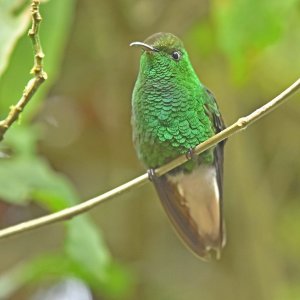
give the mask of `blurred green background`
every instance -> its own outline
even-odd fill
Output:
[[[45,54],[45,66],[49,79],[29,104],[20,121],[10,129],[0,147],[0,224],[1,228],[64,208],[102,193],[144,172],[136,157],[132,144],[130,122],[131,94],[138,70],[140,52],[128,46],[131,41],[143,40],[150,34],[161,31],[172,32],[182,38],[201,81],[215,93],[225,121],[228,125],[256,109],[275,96],[299,77],[300,63],[300,0],[216,0],[212,1],[196,0],[177,1],[171,0],[98,0],[72,1],[49,0],[42,3],[41,10],[44,19],[41,25],[41,39]],[[246,299],[300,300],[300,106],[298,93],[283,106],[245,131],[231,138],[226,145],[224,195],[228,242],[220,261],[207,263],[198,260],[183,246],[172,230],[151,184],[130,191],[97,207],[90,213],[67,222],[49,226],[0,241],[0,299],[63,299],[62,292],[71,279],[76,296],[67,299],[143,299],[147,300]],[[33,58],[30,41],[26,35],[29,24],[29,1],[13,0],[0,0],[0,116],[2,120],[7,115],[10,106],[18,100],[27,81]],[[79,297],[80,284],[90,291],[90,298]]]

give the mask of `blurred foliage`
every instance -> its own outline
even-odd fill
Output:
[[[6,14],[6,18],[1,19],[4,23],[9,24],[5,19],[21,19],[22,15],[19,10],[22,4],[26,18],[26,24],[24,21],[20,24],[15,21],[10,28],[10,32],[1,26],[0,35],[1,45],[10,45],[11,49],[15,44],[15,47],[8,52],[6,56],[0,56],[0,64],[7,65],[9,61],[9,67],[1,77],[0,84],[0,117],[4,118],[9,110],[9,107],[19,99],[23,90],[31,75],[29,73],[33,65],[33,55],[31,42],[27,35],[29,14],[30,2],[26,0],[21,1],[17,0],[12,1],[8,0],[0,0],[1,13]],[[31,103],[27,108],[22,120],[30,119],[39,106],[41,101],[55,80],[59,72],[58,66],[61,64],[65,47],[72,22],[75,0],[66,0],[64,1],[47,1],[41,8],[41,12],[43,19],[40,31],[40,36],[43,41],[42,45],[44,52],[47,52],[44,66],[47,71],[48,79],[41,87]],[[20,27],[22,26],[22,33],[27,33],[20,37]],[[2,6],[8,8],[3,11]],[[11,18],[16,15],[18,18]]]
[[[299,0],[276,1],[242,0],[186,1],[132,0],[94,1],[51,0],[42,2],[41,11],[43,18],[40,34],[45,55],[45,69],[50,77],[29,104],[18,123],[10,129],[0,147],[0,212],[0,224],[4,227],[50,212],[59,210],[107,190],[138,174],[139,168],[131,142],[130,117],[130,97],[138,66],[138,52],[128,47],[130,41],[143,39],[156,31],[170,31],[182,37],[199,77],[217,96],[222,113],[228,124],[264,103],[261,99],[270,99],[298,77],[300,68],[300,5]],[[299,122],[300,110],[299,101],[291,99],[289,103],[237,137],[233,137],[227,144],[225,167],[225,216],[228,232],[228,241],[221,262],[205,264],[195,259],[180,243],[171,230],[153,191],[147,186],[140,190],[134,190],[122,196],[122,201],[105,203],[88,215],[80,216],[62,225],[54,225],[10,239],[0,241],[0,299],[33,299],[37,289],[70,277],[77,277],[93,291],[95,299],[208,299],[276,299],[292,300],[300,298],[300,250],[299,227],[300,200]],[[33,61],[31,45],[26,33],[29,19],[29,0],[0,0],[0,117],[4,119],[11,105],[18,100],[28,80]],[[101,232],[105,232],[105,238],[113,255],[110,254]],[[121,266],[112,256],[123,262]]]
[[[215,1],[216,6],[214,10],[217,27],[217,31],[218,45],[228,57],[233,70],[234,77],[238,80],[245,80],[245,75],[247,75],[247,67],[252,58],[256,56],[265,48],[279,40],[282,35],[287,28],[287,19],[292,16],[299,4],[299,0],[290,0],[284,1],[276,0],[271,3],[267,0],[255,0],[251,1],[245,0],[237,0],[235,1]]]
[[[45,66],[50,79],[34,99],[31,104],[20,124],[12,129],[7,135],[2,155],[4,156],[0,163],[0,198],[12,204],[25,205],[32,201],[39,203],[46,209],[50,211],[57,211],[75,204],[79,202],[79,198],[69,181],[63,176],[53,171],[48,162],[37,153],[36,149],[39,133],[38,127],[25,124],[29,114],[31,117],[56,77],[64,48],[64,42],[68,33],[72,18],[72,9],[75,1],[52,1],[46,4],[46,9],[42,6],[41,12],[44,18],[40,36],[43,41],[42,45],[47,55]],[[80,217],[66,223],[66,234],[64,255],[58,255],[49,254],[17,267],[15,271],[4,274],[0,280],[1,291],[0,298],[7,298],[23,285],[55,275],[55,277],[76,276],[93,286],[94,288],[113,296],[123,295],[127,288],[128,280],[120,266],[112,262],[108,251],[99,232],[87,217]],[[1,12],[6,18],[1,20],[6,25],[0,33],[1,39],[7,48],[3,48],[5,52],[0,58],[4,69],[9,60],[11,68],[8,68],[0,82],[1,100],[0,110],[3,118],[6,114],[10,105],[16,101],[22,92],[22,84],[19,89],[15,88],[16,82],[26,82],[25,74],[29,72],[32,62],[32,50],[29,46],[29,40],[25,34],[15,47],[14,52],[10,57],[11,52],[21,34],[28,28],[29,14],[27,0],[21,15],[16,15],[16,4],[20,5],[25,3],[17,3],[6,1],[1,1]],[[6,149],[10,154],[6,155]],[[14,284],[6,284],[11,281]],[[29,57],[25,61],[24,57]]]
[[[45,205],[48,210],[56,211],[65,208],[77,202],[77,197],[71,186],[66,179],[53,171],[45,159],[38,156],[35,150],[37,134],[36,130],[23,126],[19,126],[7,137],[6,144],[13,153],[12,158],[2,159],[0,166],[0,197],[12,203],[19,204],[28,204],[28,201],[33,199],[40,202]]]
[[[14,48],[17,41],[27,28],[30,19],[30,15],[27,6],[20,11],[19,10],[20,1],[5,0],[1,0],[0,3],[1,10],[0,13],[0,26],[1,30],[0,35],[0,44],[2,45],[0,49],[0,75],[2,74],[6,67],[9,61],[9,57]]]
[[[6,287],[9,275],[4,275],[0,283],[1,296],[6,297],[17,288],[34,280],[41,280],[54,274],[59,277],[68,276],[77,276],[94,287],[111,295],[115,295],[118,289],[122,295],[126,290],[122,288],[128,280],[122,269],[111,262],[111,258],[98,230],[85,215],[66,223],[66,235],[64,249],[65,256],[52,254],[46,255],[18,268],[17,278],[14,271],[10,280],[14,282],[13,289],[10,284]],[[46,160],[36,153],[36,144],[37,130],[23,126],[16,127],[7,137],[6,144],[13,153],[10,158],[2,159],[0,165],[0,197],[13,204],[24,205],[33,200],[50,211],[57,211],[78,203],[79,198],[70,182],[63,176],[53,171]],[[112,268],[116,269],[118,276],[121,280],[116,287],[110,288],[115,279],[115,273],[110,273]]]

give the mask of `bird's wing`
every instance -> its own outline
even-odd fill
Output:
[[[221,229],[220,227],[221,233],[220,233],[223,237],[223,245],[226,241],[224,224],[223,215],[223,172],[224,150],[224,146],[227,140],[224,140],[216,145],[214,152],[214,163],[216,171],[217,181],[219,189],[220,197],[220,205]],[[215,98],[213,94],[209,89],[205,88],[207,94],[205,106],[207,115],[209,116],[213,124],[214,124],[215,132],[216,133],[220,132],[226,128],[225,124],[221,115]]]
[[[205,105],[206,112],[207,114],[210,118],[214,125],[216,129],[216,133],[217,133],[225,129],[226,127],[223,120],[221,115],[215,98],[213,94],[209,89],[205,88],[206,93],[207,95]]]
[[[206,112],[209,117],[214,125],[215,130],[215,134],[216,133],[220,132],[226,128],[225,124],[219,110],[217,103],[213,94],[209,89],[205,88],[207,94],[205,106]],[[226,140],[223,141],[217,144],[214,151],[214,155],[215,159],[214,161],[217,172],[217,178],[220,191],[221,198],[222,200],[223,184],[223,169],[224,151],[224,147]]]

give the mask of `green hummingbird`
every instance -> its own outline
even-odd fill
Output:
[[[225,244],[225,234],[222,207],[223,150],[224,146],[223,142],[199,155],[194,154],[192,149],[199,144],[225,128],[223,121],[213,94],[200,82],[194,70],[181,40],[171,33],[157,33],[147,38],[144,42],[133,42],[129,46],[137,46],[143,49],[140,60],[140,67],[132,98],[132,116],[133,138],[138,157],[151,172],[149,173],[165,210],[176,231],[184,242],[192,251],[197,256],[205,260],[209,259],[214,250],[218,259]],[[182,154],[187,154],[190,159],[184,164],[162,176],[158,177],[153,174],[153,170]]]

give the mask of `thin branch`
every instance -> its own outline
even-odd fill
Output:
[[[39,11],[40,0],[33,0],[31,5],[32,25],[28,33],[33,45],[34,53],[34,65],[30,73],[35,75],[27,84],[24,90],[21,98],[16,105],[12,105],[10,108],[10,111],[5,119],[0,122],[0,141],[3,139],[6,132],[9,128],[18,118],[20,114],[24,109],[41,84],[47,79],[47,75],[43,69],[43,63],[44,53],[43,53],[39,37],[39,28],[42,18]]]
[[[135,187],[141,186],[148,181],[148,174],[146,173],[124,184],[101,195],[69,208],[35,219],[25,222],[0,230],[0,239],[3,238],[19,234],[23,232],[27,231],[64,220],[66,220],[90,210],[94,207],[101,203]],[[300,79],[295,82],[279,95],[266,104],[245,117],[240,118],[239,120],[224,130],[195,147],[195,152],[199,154],[210,148],[223,140],[244,129],[269,113],[287,100],[288,96],[294,94],[300,87]],[[186,155],[182,155],[174,160],[155,170],[157,175],[160,176],[164,174],[187,161]]]

